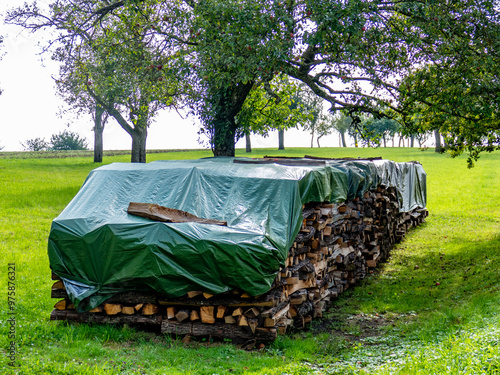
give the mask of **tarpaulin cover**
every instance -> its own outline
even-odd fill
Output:
[[[398,188],[401,211],[408,211],[426,204],[426,190],[425,173],[421,165],[414,163],[396,163],[389,161],[326,161],[321,165],[297,165],[234,163],[234,158],[209,158],[189,161],[162,161],[145,164],[116,163],[93,170],[76,196],[53,222],[49,238],[48,251],[51,268],[64,282],[69,297],[80,311],[91,309],[117,293],[128,291],[156,291],[168,297],[179,297],[192,290],[201,290],[215,294],[237,289],[244,291],[251,295],[259,295],[268,291],[300,228],[302,220],[302,204],[309,202],[341,202],[358,196],[381,183]],[[196,223],[163,223],[128,214],[127,209],[130,202],[152,203],[188,212],[202,218],[227,221],[228,227]]]

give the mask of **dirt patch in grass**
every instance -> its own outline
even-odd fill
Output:
[[[352,315],[348,315],[331,312],[328,316],[317,320],[311,325],[310,332],[314,334],[320,334],[325,333],[352,342],[361,341],[369,337],[378,337],[383,335],[386,327],[395,325],[395,319],[377,314],[365,314],[361,313]]]

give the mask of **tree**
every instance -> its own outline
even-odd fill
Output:
[[[316,138],[318,148],[320,148],[320,139],[325,136],[329,135],[334,129],[332,126],[332,120],[333,116],[332,115],[328,113],[329,114],[323,114],[321,115],[317,124],[316,128],[317,140]]]
[[[319,97],[315,95],[310,90],[306,85],[301,85],[301,90],[296,100],[300,103],[309,116],[302,124],[303,129],[309,131],[311,135],[311,143],[310,141],[311,148],[313,148],[314,136],[318,132],[318,128],[324,126],[324,122],[321,119],[323,108],[323,100]]]
[[[64,54],[64,49],[59,49],[56,59],[62,61],[59,71],[59,77],[56,81],[57,94],[64,100],[69,107],[69,110],[75,112],[78,116],[83,113],[91,114],[94,122],[93,130],[94,132],[94,163],[101,163],[103,160],[103,137],[104,127],[109,116],[102,106],[98,104],[88,92],[85,83],[89,81],[86,76],[82,75],[75,63],[79,60],[73,59],[70,55]],[[62,114],[67,114],[68,110],[64,110]]]
[[[46,142],[44,138],[40,138],[39,137],[35,138],[26,140],[23,144],[22,142],[21,145],[25,151],[44,151],[48,149],[50,145]]]
[[[33,30],[48,27],[66,30],[68,34],[60,33],[49,43],[49,47],[58,44],[52,58],[62,63],[58,85],[61,95],[67,95],[77,109],[90,108],[94,111],[96,138],[102,133],[102,116],[105,111],[117,121],[120,125],[132,138],[132,147],[131,158],[132,162],[145,162],[147,129],[158,110],[176,105],[175,98],[182,84],[168,65],[168,52],[159,50],[156,40],[150,31],[152,26],[144,22],[143,16],[155,12],[154,3],[152,8],[144,2],[141,10],[132,4],[123,5],[116,17],[104,17],[105,10],[98,24],[86,24],[87,17],[95,15],[94,10],[106,4],[80,0],[75,2],[62,1],[53,4],[49,15],[45,15],[34,5],[11,12],[8,18],[13,22]]]
[[[352,118],[346,115],[342,112],[338,112],[338,114],[339,115],[327,117],[330,121],[331,127],[335,129],[339,134],[341,138],[342,147],[347,147],[346,141],[345,138],[345,134],[351,127],[353,121]]]
[[[267,137],[270,131],[277,129],[282,133],[286,129],[297,126],[298,123],[305,121],[311,117],[302,104],[298,102],[298,97],[300,90],[298,83],[290,80],[284,76],[276,76],[271,82],[256,82],[244,103],[243,107],[236,117],[238,127],[247,135],[254,133]]]
[[[458,33],[462,35],[453,45],[448,45],[440,61],[419,66],[406,76],[400,87],[401,94],[400,103],[401,110],[413,117],[418,117],[424,129],[435,133],[437,153],[443,151],[441,144],[441,133],[448,149],[453,157],[467,151],[469,155],[468,163],[471,167],[481,152],[500,149],[500,125],[499,118],[500,98],[498,94],[500,89],[499,70],[500,55],[498,35],[500,28],[497,2],[479,1],[476,6],[483,6],[487,10],[480,8],[470,14],[461,16],[470,22],[454,25],[453,34]]]
[[[400,127],[399,123],[392,119],[386,118],[381,118],[379,119],[375,119],[371,121],[369,128],[376,136],[379,141],[378,144],[380,144],[380,139],[383,143],[384,147],[386,147],[387,138],[391,138],[399,131]]]
[[[81,137],[77,133],[67,130],[52,135],[50,139],[50,149],[55,151],[70,150],[88,150],[88,145],[86,139]]]

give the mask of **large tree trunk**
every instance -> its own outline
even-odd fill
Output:
[[[435,140],[436,144],[435,148],[435,152],[439,152],[438,153],[442,151],[441,138],[439,131],[440,130],[434,130]]]
[[[253,86],[253,82],[248,82],[244,84],[240,83],[222,89],[214,95],[214,100],[216,104],[214,107],[217,111],[212,118],[212,122],[209,126],[212,132],[212,149],[214,156],[235,156],[235,152],[236,132],[238,127],[236,123],[236,116],[240,111],[248,94]]]
[[[145,126],[136,126],[131,133],[132,140],[131,163],[146,163],[146,149],[147,127]]]
[[[412,147],[413,149],[414,145],[414,135],[412,134],[410,138],[411,142],[410,147]]]
[[[104,109],[100,105],[96,105],[95,111],[94,126],[94,163],[102,163],[103,159],[103,136],[104,124],[102,120],[102,117],[104,113]]]
[[[224,126],[222,122],[216,122],[213,131],[213,149],[212,149],[214,156],[235,156],[235,142],[236,124],[224,124]]]
[[[279,143],[278,150],[285,150],[284,141],[284,131],[283,129],[279,129],[278,132]]]
[[[386,139],[384,135],[383,140],[384,148],[387,147],[386,144]]]
[[[251,140],[250,135],[248,132],[246,135],[245,133],[246,147],[246,151],[247,153],[251,153],[252,151],[251,144]]]
[[[348,147],[346,146],[345,133],[340,132],[341,141],[342,143],[342,147]]]

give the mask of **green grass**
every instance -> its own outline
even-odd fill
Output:
[[[359,285],[341,296],[324,319],[314,323],[310,331],[293,333],[279,338],[262,350],[247,352],[227,343],[196,342],[186,345],[170,337],[124,327],[79,325],[47,321],[54,302],[50,297],[51,280],[46,250],[46,242],[51,222],[78,191],[89,171],[96,167],[91,156],[64,158],[25,158],[9,154],[0,156],[0,240],[1,268],[0,289],[4,295],[0,310],[0,373],[39,374],[278,374],[338,373],[461,374],[500,373],[500,267],[500,153],[484,154],[474,169],[467,169],[465,158],[452,159],[445,155],[405,148],[370,149],[307,148],[289,150],[259,149],[248,155],[238,149],[238,156],[260,157],[266,155],[302,156],[306,154],[330,157],[380,156],[397,161],[419,160],[427,171],[429,217],[424,225],[413,231],[393,250],[390,259]],[[7,263],[16,263],[16,316],[17,368],[8,367],[8,350],[7,269]],[[148,161],[163,159],[191,159],[210,156],[210,150],[148,154]],[[129,162],[129,155],[105,156],[105,162]]]

